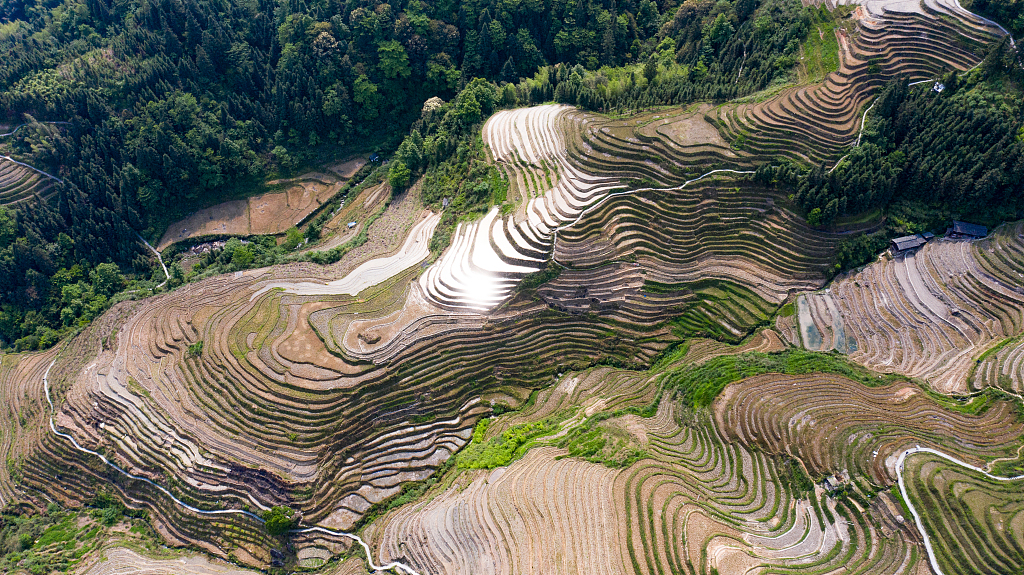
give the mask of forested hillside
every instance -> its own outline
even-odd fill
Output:
[[[1024,206],[1024,100],[994,91],[989,83],[960,89],[956,75],[950,75],[941,94],[929,86],[910,88],[903,82],[893,83],[881,94],[873,111],[871,129],[865,131],[863,141],[834,172],[819,165],[800,181],[796,198],[809,212],[817,210],[821,223],[830,225],[837,215],[853,214],[886,206],[895,201],[913,201],[961,215],[1003,211],[1005,219],[1013,219]]]
[[[1024,1],[1020,0],[971,0],[964,5],[975,12],[996,20],[1017,38],[1024,34]]]

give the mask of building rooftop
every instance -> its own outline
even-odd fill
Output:
[[[957,234],[975,237],[985,237],[988,233],[986,227],[980,225],[959,221],[953,221],[952,233]]]
[[[915,235],[905,236],[893,239],[891,242],[891,246],[897,251],[903,251],[920,247],[926,243],[925,239],[916,233]]]

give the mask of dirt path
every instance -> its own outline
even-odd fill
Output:
[[[4,137],[11,136],[18,132],[22,128],[31,124],[26,124],[19,125],[9,132],[0,134],[0,137]],[[70,125],[70,122],[36,122],[37,124],[58,125]]]
[[[0,155],[0,159],[3,159],[11,162],[15,164],[26,168],[48,177],[60,183],[63,183],[63,180],[49,173],[39,169],[27,164],[15,160],[8,156]]]
[[[169,279],[169,273],[167,268],[163,260],[159,251],[158,251],[141,236],[137,234],[140,240],[145,244],[148,249],[154,253],[158,260],[162,268],[165,275],[165,280],[161,283],[156,286],[158,288],[162,287],[166,284]]]

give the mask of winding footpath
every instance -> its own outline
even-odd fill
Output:
[[[158,288],[163,287],[169,280],[169,274],[168,269],[162,259],[160,252],[157,250],[150,244],[139,234],[136,231],[136,233],[139,238],[156,256],[162,268],[165,275],[165,281],[161,283],[156,286]]]
[[[13,130],[11,132],[0,134],[0,137],[4,137],[11,136],[18,132],[22,128],[32,124],[26,123],[18,126]],[[37,124],[62,125],[71,125],[71,123],[69,122],[55,121],[57,122],[34,122]]]
[[[15,164],[26,168],[34,171],[50,178],[58,182],[63,184],[65,182],[63,180],[49,173],[39,169],[27,164],[20,162],[8,156],[0,155],[0,159],[7,160]]]
[[[182,508],[201,515],[216,515],[239,514],[246,516],[260,523],[266,523],[262,517],[249,511],[237,509],[209,510],[203,510],[190,505],[177,498],[165,488],[146,478],[132,474],[111,461],[103,455],[82,446],[69,434],[63,433],[57,430],[53,416],[55,409],[49,393],[48,376],[57,359],[54,359],[48,367],[43,377],[45,395],[51,411],[49,422],[51,431],[56,435],[70,441],[77,450],[97,457],[104,463],[130,479],[141,481],[153,487],[168,497]],[[308,528],[291,530],[290,533],[303,533],[318,532],[330,535],[344,537],[356,542],[364,549],[368,564],[372,572],[392,570],[401,575],[422,575],[404,563],[392,562],[385,565],[374,564],[373,555],[369,546],[360,536],[345,532],[337,531],[318,526]],[[257,503],[251,496],[252,501],[264,509],[269,509]]]
[[[956,458],[931,448],[917,446],[902,452],[896,462],[895,468],[901,494],[915,521],[918,530],[922,536],[932,570],[937,575],[945,575],[938,564],[930,539],[924,527],[921,517],[911,501],[907,491],[903,473],[905,460],[907,456],[918,453],[928,453],[943,458],[950,462],[985,476],[990,479],[998,481],[1013,481],[1024,480],[1024,475],[1013,477],[1001,477],[990,474],[984,469],[971,465]]]

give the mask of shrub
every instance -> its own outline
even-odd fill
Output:
[[[268,533],[275,536],[283,534],[290,530],[294,527],[295,523],[292,516],[293,512],[290,508],[283,506],[276,506],[271,509],[263,512],[262,516],[265,521],[265,527]]]
[[[294,227],[288,229],[286,233],[286,239],[282,247],[287,251],[293,250],[303,241],[303,234],[297,229],[299,228],[292,226]]]

